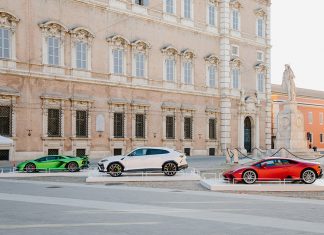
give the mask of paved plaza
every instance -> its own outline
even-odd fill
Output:
[[[22,181],[10,180],[0,180],[0,205],[2,213],[0,215],[0,234],[142,234],[263,234],[317,234],[324,233],[324,201],[263,196],[227,194],[222,193],[164,189],[155,189],[107,185],[92,185],[69,183]]]

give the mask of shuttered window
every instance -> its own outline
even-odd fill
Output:
[[[88,135],[88,115],[87,111],[82,111],[78,110],[77,112],[76,110],[76,136],[79,137],[87,137]]]
[[[9,106],[0,106],[0,135],[5,136],[11,136],[11,129],[12,123],[11,125],[12,119],[11,121],[12,114],[11,107]]]
[[[192,118],[190,117],[185,117],[184,120],[184,139],[192,139]]]
[[[135,127],[135,137],[138,138],[145,138],[145,115],[143,114],[136,114],[135,121],[136,122]]]
[[[209,139],[214,140],[216,139],[216,119],[214,118],[210,118],[209,121]]]
[[[166,119],[166,138],[169,139],[174,139],[175,137],[175,117],[173,116],[167,116]]]
[[[114,113],[114,138],[124,138],[124,113]]]
[[[48,136],[51,137],[57,137],[61,136],[61,113],[60,109],[48,109]]]

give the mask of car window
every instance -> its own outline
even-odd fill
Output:
[[[47,156],[47,161],[56,160],[58,159],[58,156]]]
[[[266,163],[267,167],[271,167],[275,166],[275,160],[268,160],[263,162],[262,161],[261,166],[264,166]]]
[[[280,159],[281,164],[283,165],[287,165],[292,164],[291,161],[290,161],[287,159]]]
[[[41,157],[41,158],[34,160],[38,162],[42,162],[46,161],[47,157]]]
[[[131,153],[127,156],[142,156],[146,155],[147,149],[139,149],[135,150]]]
[[[169,152],[169,151],[161,149],[148,149],[146,155],[153,155],[168,154]]]

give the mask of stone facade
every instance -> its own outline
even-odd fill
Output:
[[[0,107],[9,106],[11,111],[9,136],[14,140],[14,151],[9,160],[22,160],[56,151],[63,154],[77,154],[84,153],[94,157],[127,152],[138,146],[167,146],[196,155],[219,154],[229,147],[254,148],[271,149],[270,14],[270,0],[192,0],[190,6],[184,7],[182,0],[166,1],[159,0],[143,1],[143,5],[136,4],[135,0],[34,0],[2,0],[0,4],[0,30],[9,35],[9,55],[4,50],[0,60]],[[216,135],[209,133],[214,126]],[[2,49],[7,47],[2,40]]]

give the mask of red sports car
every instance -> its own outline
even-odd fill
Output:
[[[233,168],[223,173],[225,180],[237,182],[243,182],[247,184],[252,184],[258,181],[290,180],[294,181],[296,180],[300,180],[307,184],[311,184],[315,182],[316,179],[322,177],[322,170],[319,163],[312,162],[286,158],[277,158],[271,157],[255,162],[244,164]]]

